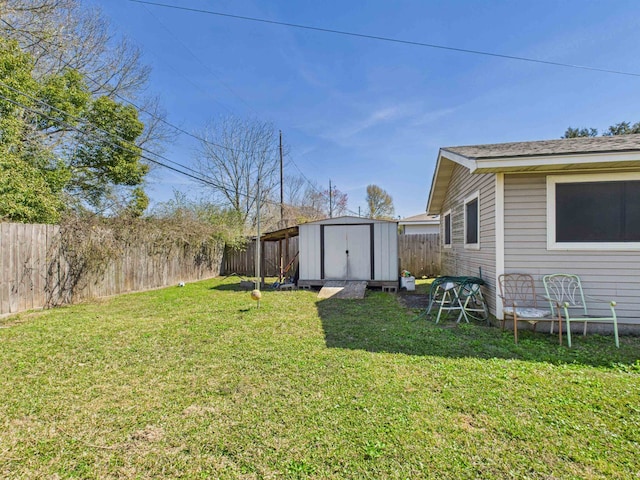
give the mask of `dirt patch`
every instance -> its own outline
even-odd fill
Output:
[[[135,432],[131,434],[131,440],[139,442],[156,442],[161,441],[164,436],[164,431],[162,428],[150,425],[148,425],[143,429]]]
[[[419,309],[423,310],[427,308],[429,304],[429,295],[407,292],[402,291],[398,293],[398,298],[402,305],[409,309]]]
[[[184,416],[201,416],[207,414],[214,414],[218,412],[218,409],[214,407],[205,406],[191,405],[184,410],[183,413]]]

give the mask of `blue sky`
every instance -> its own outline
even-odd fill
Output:
[[[230,114],[270,121],[280,130],[289,149],[288,173],[297,174],[296,165],[308,178],[328,187],[329,180],[348,196],[351,211],[365,210],[366,185],[377,184],[393,196],[397,215],[404,217],[424,212],[439,147],[559,138],[568,126],[587,126],[602,129],[621,121],[640,122],[640,78],[518,61],[297,29],[133,3],[127,0],[88,0],[102,9],[117,33],[126,35],[144,50],[144,61],[153,68],[148,92],[159,96],[171,122],[193,133],[202,132],[209,119]],[[400,39],[640,74],[640,2],[634,1],[399,1],[217,0],[157,0],[165,4]],[[173,188],[198,197],[199,189],[186,178],[167,171],[155,170],[148,189],[153,202],[171,198]],[[197,141],[181,135],[166,148],[165,156],[191,166]]]

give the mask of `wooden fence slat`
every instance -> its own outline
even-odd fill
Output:
[[[9,294],[10,290],[10,261],[11,251],[10,247],[11,243],[9,230],[12,224],[1,223],[0,226],[0,278],[0,314],[5,314],[10,312]]]
[[[10,297],[9,301],[10,305],[10,312],[13,313],[19,311],[20,303],[20,298],[19,273],[20,256],[22,247],[19,234],[20,226],[19,224],[13,224],[11,230],[11,235],[10,240],[15,247],[12,250],[10,260]]]

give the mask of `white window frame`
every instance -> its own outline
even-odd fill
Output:
[[[451,249],[453,244],[453,224],[452,211],[448,209],[442,216],[442,221],[443,231],[442,240],[443,248]],[[449,214],[449,237],[450,243],[446,244],[446,222],[445,217]]]
[[[556,185],[560,183],[576,183],[618,181],[629,181],[640,180],[640,173],[632,172],[624,172],[620,173],[594,174],[552,175],[548,175],[546,180],[547,202],[547,250],[580,250],[619,251],[640,250],[640,242],[556,242]]]
[[[463,207],[464,223],[463,235],[464,245],[464,249],[469,249],[480,250],[480,238],[481,234],[480,227],[480,213],[481,211],[480,206],[479,191],[476,191],[464,199]],[[473,200],[477,200],[478,215],[477,216],[477,243],[467,243],[467,204],[473,201]]]

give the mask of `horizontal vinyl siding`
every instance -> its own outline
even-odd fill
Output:
[[[451,209],[452,235],[452,243],[451,248],[442,248],[442,275],[467,276],[479,276],[481,267],[483,278],[487,284],[483,292],[492,313],[495,313],[496,246],[495,241],[495,175],[491,174],[472,175],[467,168],[456,164],[449,184],[446,197],[441,213]],[[464,200],[470,195],[479,191],[480,219],[480,229],[479,234],[480,250],[464,248]],[[441,239],[444,239],[444,222],[441,222]]]
[[[640,252],[604,251],[547,251],[546,199],[546,178],[545,174],[521,175],[505,175],[505,272],[519,272],[532,274],[536,280],[536,288],[543,294],[542,276],[551,273],[567,273],[579,275],[582,281],[585,294],[609,300],[616,300],[618,304],[616,311],[622,322],[629,323],[640,323]],[[593,313],[607,313],[605,310]]]

